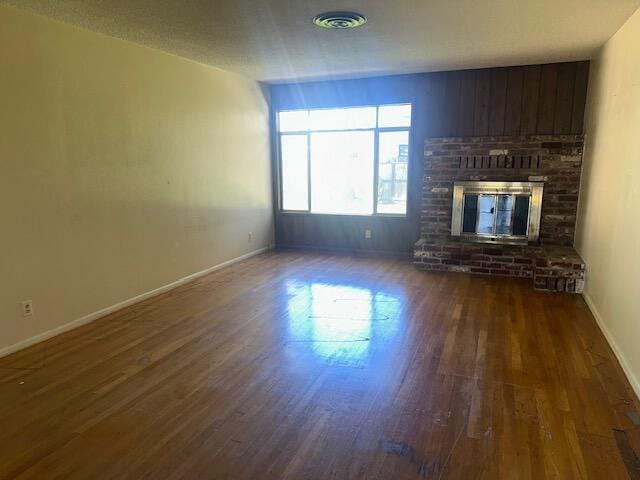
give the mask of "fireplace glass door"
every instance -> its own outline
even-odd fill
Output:
[[[481,194],[464,194],[463,218],[464,216],[462,233],[494,236],[501,235],[526,237],[527,233],[530,199],[529,195]]]
[[[454,191],[452,225],[452,235],[463,237],[470,240],[499,243],[526,243],[538,239],[543,184],[530,182],[455,182]]]

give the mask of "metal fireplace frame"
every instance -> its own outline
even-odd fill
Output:
[[[486,243],[507,244],[527,244],[531,242],[537,242],[540,232],[541,212],[544,182],[517,182],[495,181],[468,181],[466,182],[455,182],[453,190],[453,205],[451,227],[451,235],[469,241]],[[524,237],[510,234],[502,234],[470,233],[462,232],[465,194],[479,195],[483,194],[494,195],[512,195],[529,196],[529,207],[527,233]]]

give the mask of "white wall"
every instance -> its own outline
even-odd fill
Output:
[[[0,351],[86,315],[273,243],[269,148],[268,107],[259,84],[245,78],[157,51],[63,24],[13,8],[0,7]],[[22,318],[20,301],[33,299],[35,316]]]
[[[586,120],[586,141],[576,242],[576,248],[588,264],[585,297],[627,373],[636,392],[640,397],[640,122],[640,9],[625,24],[602,48],[591,65]]]

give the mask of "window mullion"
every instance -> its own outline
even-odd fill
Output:
[[[283,162],[282,147],[282,133],[280,133],[277,140],[278,144],[277,146],[278,152],[277,166],[278,170],[277,172],[278,192],[278,200],[280,209],[284,211],[284,180],[283,182],[284,174]]]
[[[311,146],[310,135],[309,131],[306,135],[307,139],[307,184],[308,204],[308,208],[307,210],[310,214],[312,210],[311,205]]]
[[[374,163],[373,167],[373,213],[377,215],[378,205],[378,192],[379,170],[379,133],[377,127],[374,131],[374,154],[373,159]]]
[[[379,138],[378,134],[379,118],[379,106],[376,106],[375,122],[374,135],[374,152],[373,159],[374,163],[373,168],[373,214],[376,215],[378,207],[378,192],[379,170]]]

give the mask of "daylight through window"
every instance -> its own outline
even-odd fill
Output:
[[[409,132],[411,120],[411,104],[398,104],[363,107],[286,111],[278,112],[278,123],[280,146],[280,169],[281,209],[291,211],[304,211],[321,214],[341,214],[362,215],[383,214],[406,215],[409,144]]]

